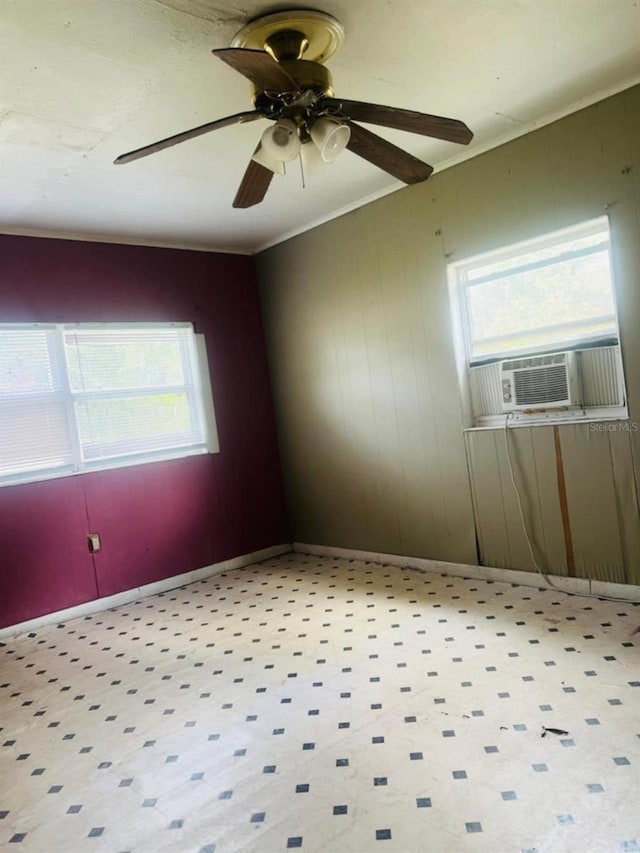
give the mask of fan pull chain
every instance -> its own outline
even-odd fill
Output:
[[[299,157],[302,187],[304,190],[306,187],[305,174],[303,161],[302,159],[301,152],[299,156]]]

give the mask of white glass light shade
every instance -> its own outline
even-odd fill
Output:
[[[281,160],[277,160],[271,157],[266,154],[263,146],[261,145],[251,159],[258,163],[276,174],[283,175],[285,174],[285,169],[284,164]]]
[[[312,140],[308,139],[301,147],[300,153],[303,172],[306,175],[310,175],[322,170],[328,166],[328,162],[324,160],[318,147],[314,144]]]
[[[265,130],[261,138],[261,144],[265,154],[268,158],[282,162],[287,162],[296,158],[300,151],[300,142],[297,128],[294,122],[288,119],[281,119],[273,125]]]
[[[315,122],[310,130],[310,134],[323,159],[326,163],[333,162],[344,149],[348,143],[350,138],[350,129],[348,125],[327,117],[322,117]]]

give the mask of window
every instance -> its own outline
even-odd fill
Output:
[[[553,350],[563,350],[594,342],[617,343],[617,324],[611,275],[608,221],[605,217],[522,244],[486,254],[454,266],[461,293],[470,364],[486,360]]]
[[[455,314],[459,353],[468,373],[475,425],[515,407],[525,411],[525,406],[514,406],[513,398],[501,395],[501,384],[514,378],[526,382],[534,399],[538,388],[543,406],[538,406],[537,417],[545,419],[541,410],[553,400],[554,389],[542,387],[553,374],[558,379],[563,368],[549,369],[547,355],[572,367],[572,387],[570,404],[564,404],[565,409],[582,409],[582,417],[587,416],[586,407],[620,407],[625,404],[610,253],[609,224],[606,216],[582,224],[451,264],[449,268],[453,309]],[[522,371],[507,379],[499,366],[506,360],[510,362],[502,367]]]
[[[86,471],[195,454],[217,449],[208,443],[208,428],[212,408],[207,383],[201,383],[196,337],[190,324],[140,325],[128,324],[28,325],[0,325],[0,483],[4,484],[56,477]]]

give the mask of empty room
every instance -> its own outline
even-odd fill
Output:
[[[640,5],[634,0],[345,0],[308,5],[191,0],[0,0],[0,837],[1,848],[24,853],[378,853],[640,853]]]

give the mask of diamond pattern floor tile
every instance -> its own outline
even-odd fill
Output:
[[[290,554],[101,613],[18,637],[0,646],[0,847],[18,851],[104,851],[110,853],[233,853],[237,851],[327,853],[479,851],[489,853],[627,853],[640,850],[640,680],[639,637],[629,637],[640,616],[638,606],[569,596],[553,591],[459,578],[365,562]]]

